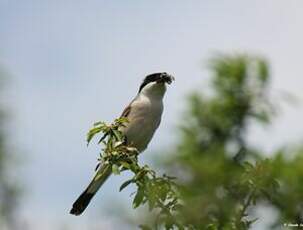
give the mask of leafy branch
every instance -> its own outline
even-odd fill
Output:
[[[126,181],[121,185],[119,190],[121,191],[129,185],[133,183],[136,187],[136,191],[133,200],[133,209],[137,208],[140,206],[147,204],[150,211],[155,211],[157,214],[157,222],[155,228],[157,229],[159,224],[168,229],[173,229],[176,227],[179,229],[184,229],[180,223],[176,220],[175,215],[176,211],[181,208],[177,187],[174,181],[175,178],[165,175],[157,176],[156,172],[147,165],[141,166],[138,162],[138,155],[139,153],[135,147],[126,144],[126,140],[121,131],[121,127],[125,126],[128,121],[126,118],[119,118],[109,125],[103,122],[96,122],[87,135],[87,143],[89,144],[95,135],[102,134],[98,142],[102,146],[96,169],[97,170],[101,164],[107,164],[112,168],[112,172],[117,175],[126,170],[130,171],[134,174],[133,177]],[[151,228],[145,225],[141,225],[140,228],[146,230]]]
[[[123,171],[131,171],[134,175],[121,185],[119,191],[121,191],[131,184],[135,185],[136,189],[132,204],[132,207],[135,209],[146,204],[151,212],[155,213],[155,219],[152,227],[145,225],[139,225],[142,230],[160,229],[164,229],[168,230],[173,229],[192,229],[190,230],[200,229],[200,224],[197,225],[184,220],[185,213],[181,204],[180,193],[179,187],[174,180],[176,178],[165,175],[159,176],[147,165],[141,166],[138,161],[138,155],[139,153],[135,147],[127,144],[126,139],[121,130],[129,121],[125,118],[119,118],[109,125],[103,122],[99,122],[95,123],[92,129],[88,132],[87,139],[88,144],[97,134],[101,134],[98,143],[102,146],[96,169],[97,170],[101,164],[109,166],[114,174],[118,175]],[[278,184],[271,173],[271,162],[268,160],[260,160],[254,165],[250,163],[246,162],[241,166],[242,169],[237,181],[226,188],[228,195],[238,200],[239,209],[234,214],[227,225],[227,229],[247,229],[258,219],[247,220],[247,211],[250,206],[256,204],[257,199],[267,198],[276,192]],[[207,225],[207,229],[221,229],[214,219]],[[186,207],[186,209],[191,209],[191,207]]]
[[[272,162],[268,159],[256,161],[255,165],[248,162],[244,162],[243,166],[244,172],[241,173],[240,179],[237,185],[239,190],[244,190],[245,192],[244,196],[240,203],[240,208],[234,219],[233,224],[236,228],[234,229],[249,229],[253,223],[259,219],[257,218],[249,220],[247,219],[248,215],[248,208],[253,205],[256,205],[258,200],[271,200],[276,193],[279,187],[279,183],[276,179],[272,172]]]

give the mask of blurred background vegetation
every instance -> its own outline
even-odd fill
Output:
[[[267,153],[262,149],[248,144],[247,137],[251,127],[269,125],[280,112],[276,109],[279,102],[270,97],[270,69],[267,62],[264,58],[245,55],[218,55],[210,60],[209,65],[211,73],[211,90],[206,94],[200,91],[192,92],[187,101],[187,108],[180,123],[177,146],[171,150],[170,154],[162,153],[159,160],[164,171],[177,178],[177,183],[181,205],[172,212],[172,216],[165,214],[162,209],[155,212],[146,214],[146,225],[141,229],[249,229],[263,218],[272,217],[267,226],[258,225],[265,229],[287,229],[303,223],[303,149],[300,144],[295,146],[291,144],[286,147],[277,146],[275,152]],[[257,211],[268,207],[272,215],[260,216]],[[161,193],[161,186],[155,193]],[[162,157],[168,155],[169,159]],[[289,130],[284,130],[286,135]],[[269,155],[273,157],[265,159]]]
[[[3,103],[3,97],[2,93],[5,86],[4,83],[6,79],[6,74],[0,67],[0,229],[19,229],[17,225],[17,219],[16,212],[18,201],[20,194],[20,187],[17,182],[19,180],[14,176],[18,170],[16,163],[16,156],[13,151],[12,148],[8,142],[8,134],[9,126],[8,128],[9,113],[7,107],[6,109],[7,104]]]

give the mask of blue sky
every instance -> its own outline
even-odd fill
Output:
[[[263,0],[248,1],[134,1],[126,0],[122,1],[30,0],[26,1],[8,0],[0,0],[0,63],[12,74],[7,94],[7,103],[14,114],[11,121],[15,134],[11,141],[25,161],[21,177],[26,185],[26,194],[21,213],[29,222],[31,229],[55,229],[62,223],[66,223],[76,229],[84,229],[88,222],[104,225],[106,229],[113,229],[117,220],[112,218],[107,207],[112,203],[130,208],[129,189],[120,194],[117,189],[125,177],[115,177],[108,181],[83,217],[77,218],[67,215],[73,201],[86,185],[92,175],[96,160],[96,146],[86,147],[85,134],[93,122],[100,120],[111,121],[120,114],[124,107],[134,96],[144,76],[149,73],[159,71],[166,71],[175,75],[176,81],[169,89],[165,99],[165,111],[161,126],[151,144],[149,149],[141,159],[148,163],[154,154],[172,145],[176,140],[175,134],[177,124],[185,107],[185,95],[193,89],[204,90],[208,88],[209,73],[206,68],[206,60],[218,51],[227,52],[244,52],[263,55],[270,60],[273,77],[272,81],[273,97],[282,101],[281,91],[287,91],[296,95],[298,99],[302,99],[302,46],[303,36],[302,25],[303,17],[301,11],[303,5],[302,1]],[[270,151],[275,146],[302,140],[303,130],[298,121],[303,117],[303,110],[299,103],[288,107],[282,102],[283,113],[270,128],[265,129],[253,127],[249,136],[249,141]]]

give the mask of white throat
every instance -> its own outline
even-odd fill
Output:
[[[160,99],[162,99],[163,98],[166,91],[166,87],[165,83],[159,83],[154,82],[147,84],[139,93],[139,95],[145,96],[149,98]]]

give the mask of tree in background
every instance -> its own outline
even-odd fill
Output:
[[[246,140],[250,127],[258,125],[268,125],[277,113],[273,102],[269,98],[269,88],[270,79],[268,66],[266,61],[260,57],[223,55],[210,60],[210,67],[212,75],[211,82],[211,92],[207,95],[197,92],[191,94],[188,101],[188,108],[180,129],[179,143],[165,166],[166,170],[170,167],[170,172],[178,177],[178,187],[183,206],[177,210],[178,220],[182,222],[182,226],[186,229],[249,229],[253,223],[262,217],[253,218],[252,215],[259,205],[267,205],[274,209],[278,215],[270,227],[279,229],[283,226],[298,225],[303,224],[303,148],[280,148],[274,153],[272,159],[264,159],[264,151],[248,144]]]
[[[89,132],[88,141],[97,133],[103,131],[104,135],[99,142],[104,146],[101,152],[100,160],[102,164],[108,164],[116,175],[125,170],[133,172],[134,176],[121,185],[120,190],[131,184],[135,185],[137,189],[134,193],[133,208],[137,208],[146,204],[149,209],[145,223],[139,227],[144,230],[159,229],[181,229],[198,230],[203,229],[220,230],[241,230],[249,229],[260,217],[255,218],[253,214],[256,208],[261,205],[267,205],[276,210],[278,214],[277,218],[273,220],[271,228],[280,228],[285,224],[302,224],[303,210],[303,148],[292,149],[290,148],[278,149],[271,159],[265,159],[263,150],[250,145],[246,140],[250,127],[258,125],[268,125],[276,113],[274,104],[269,97],[269,86],[270,80],[267,62],[263,58],[241,55],[224,55],[216,57],[210,61],[210,68],[212,73],[211,90],[207,95],[200,92],[193,92],[188,100],[188,108],[181,124],[177,147],[173,149],[171,154],[161,154],[162,157],[169,155],[168,159],[162,159],[165,166],[165,171],[169,172],[173,177],[165,175],[159,176],[146,165],[140,167],[135,149],[123,145],[124,141],[118,128],[126,121],[117,119],[111,126],[99,121]]]
[[[9,150],[6,139],[7,139],[7,117],[5,111],[4,105],[0,104],[0,229],[15,229],[16,227],[15,223],[18,221],[15,218],[15,210],[17,203],[17,198],[19,195],[19,189],[17,189],[17,183],[15,179],[13,179],[12,173],[16,168],[14,164],[14,158],[12,154]],[[0,70],[0,93],[3,86],[3,82],[4,74]]]
[[[211,82],[212,90],[208,96],[198,92],[192,93],[189,99],[188,110],[185,115],[178,146],[172,157],[169,165],[182,181],[180,185],[180,193],[184,203],[183,208],[179,210],[182,214],[183,222],[194,229],[247,229],[256,220],[247,216],[249,208],[258,201],[270,199],[277,189],[278,184],[271,170],[271,163],[267,160],[262,160],[262,152],[254,147],[247,144],[246,137],[251,125],[267,125],[270,121],[274,111],[268,97],[269,71],[265,60],[261,58],[245,56],[220,56],[210,60],[210,67],[213,75]]]

